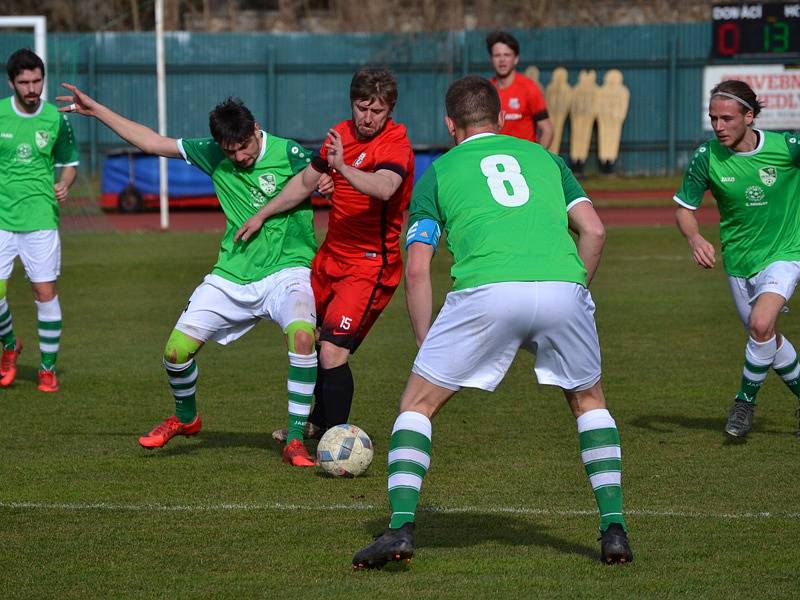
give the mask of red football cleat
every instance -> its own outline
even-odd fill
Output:
[[[6,387],[11,385],[15,380],[17,372],[17,361],[22,349],[22,341],[17,337],[15,348],[8,350],[3,350],[0,360],[0,387]]]
[[[55,371],[49,370],[40,370],[38,373],[38,390],[44,392],[50,393],[59,391],[59,385]]]
[[[188,436],[196,435],[201,429],[202,425],[201,420],[198,414],[193,421],[187,424],[183,424],[176,416],[171,416],[158,425],[145,435],[141,436],[138,441],[140,445],[148,449],[164,447],[170,439],[177,435]]]
[[[300,439],[294,439],[284,447],[282,454],[283,458],[283,462],[298,467],[312,467],[316,465],[315,461],[311,457],[308,452],[303,443]]]

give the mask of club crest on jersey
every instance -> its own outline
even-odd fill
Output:
[[[22,162],[30,162],[33,152],[32,147],[28,144],[24,143],[17,146],[16,153],[17,159]]]
[[[44,149],[47,145],[50,139],[50,134],[46,131],[41,130],[35,132],[35,143],[39,149]]]
[[[509,107],[512,109],[519,109],[521,105],[519,98],[515,97],[513,97],[509,99]]]
[[[259,177],[259,185],[261,189],[265,194],[269,195],[273,195],[276,191],[277,187],[275,176],[271,173],[265,173]]]
[[[362,152],[357,158],[354,162],[353,165],[355,167],[359,167],[363,162],[366,157],[366,152]]]
[[[761,180],[765,185],[770,186],[774,185],[777,179],[777,168],[769,166],[759,169],[759,175]]]

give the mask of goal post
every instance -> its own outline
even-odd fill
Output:
[[[47,18],[44,16],[0,16],[0,29],[32,29],[34,40],[34,51],[42,60],[47,68]],[[46,90],[44,90],[42,96],[46,100]]]

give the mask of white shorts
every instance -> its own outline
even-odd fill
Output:
[[[749,278],[744,278],[729,276],[728,279],[737,311],[744,325],[748,326],[752,306],[760,295],[766,292],[776,293],[783,297],[787,303],[790,299],[800,278],[800,261],[778,261],[768,265],[764,270]],[[788,312],[788,307],[784,306],[781,312]]]
[[[536,354],[535,371],[539,383],[558,386],[566,390],[586,390],[600,380],[601,370],[599,343],[594,318],[595,307],[588,289],[574,283],[548,281],[544,282],[510,282],[491,284],[450,293],[418,352],[412,371],[439,386],[453,390],[469,386],[491,391],[502,381],[520,346]]]
[[[316,326],[316,314],[314,298],[310,283],[310,269],[305,267],[295,267],[282,270],[256,282],[244,285],[234,283],[214,274],[207,275],[191,296],[187,305],[177,322],[175,328],[195,339],[205,342],[211,339],[225,345],[241,337],[256,325],[259,320],[268,319],[277,323],[284,332],[290,323],[300,320]]]
[[[56,281],[60,273],[61,257],[61,244],[58,230],[41,230],[29,232],[11,232],[0,229],[0,280],[8,280],[13,272],[14,260],[19,255],[28,279],[33,283],[42,283]]]

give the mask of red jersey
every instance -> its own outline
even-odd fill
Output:
[[[536,121],[548,118],[547,108],[542,91],[536,82],[517,72],[511,85],[505,88],[500,88],[495,77],[491,79],[498,91],[501,102],[501,110],[505,111],[505,124],[500,133],[536,142]]]
[[[400,175],[403,180],[393,196],[387,201],[370,197],[358,191],[339,173],[331,170],[335,188],[331,200],[328,232],[320,251],[326,251],[352,261],[365,260],[373,264],[378,259],[388,263],[401,257],[400,238],[404,212],[409,205],[414,177],[414,156],[405,126],[388,119],[384,128],[376,137],[363,142],[357,139],[353,120],[343,121],[333,128],[341,134],[344,153],[344,163],[363,171],[374,172],[385,168]],[[321,158],[327,161],[327,149],[324,145],[320,152]]]

